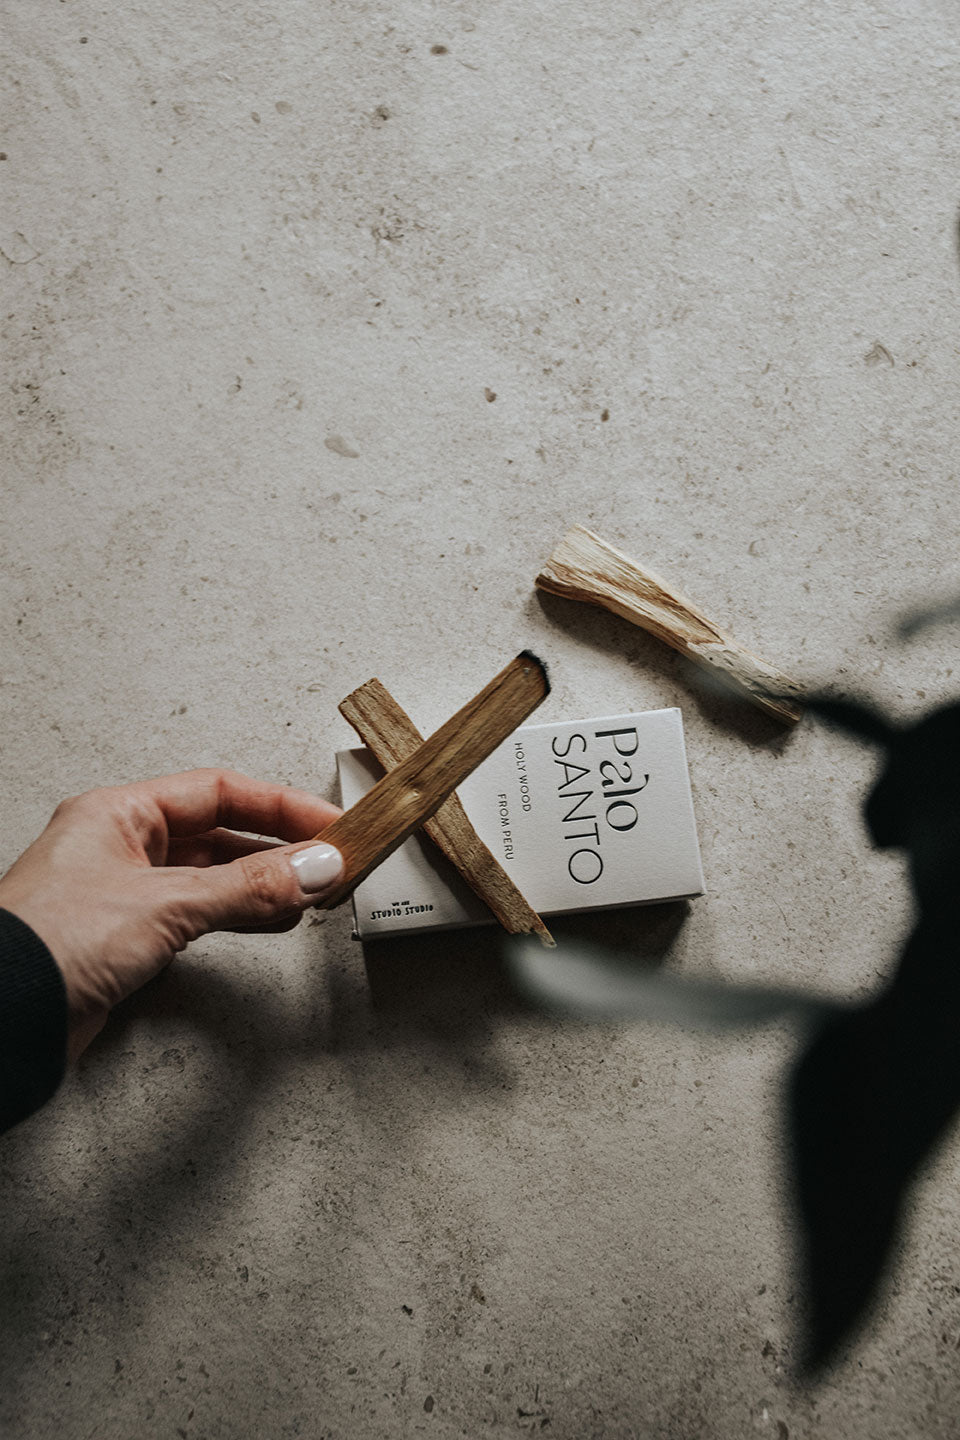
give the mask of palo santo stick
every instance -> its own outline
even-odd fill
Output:
[[[720,677],[769,714],[782,722],[795,723],[802,717],[802,686],[742,646],[736,639],[709,620],[698,608],[664,581],[582,526],[574,526],[563,538],[534,582],[539,588],[554,594],[601,606],[643,628]]]
[[[447,798],[433,816],[424,822],[423,828],[429,838],[452,863],[466,882],[486,904],[506,931],[515,934],[536,933],[547,947],[555,944],[545,924],[474,829],[456,793]],[[386,771],[403,761],[423,743],[423,738],[413,722],[378,679],[373,678],[347,696],[338,708]]]
[[[524,651],[506,666],[494,679],[423,744],[373,786],[367,794],[316,837],[338,849],[344,857],[345,878],[321,903],[322,908],[332,908],[346,899],[355,886],[440,807],[446,798],[531,712],[550,691],[545,669],[538,657]]]

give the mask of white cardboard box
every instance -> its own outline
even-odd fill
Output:
[[[457,791],[476,830],[535,909],[544,916],[702,895],[704,884],[691,798],[680,710],[666,710],[520,728],[468,777]],[[355,936],[361,940],[495,922],[490,912],[425,836],[414,835],[381,864],[354,892]],[[384,772],[367,749],[356,749],[336,753],[343,806],[353,805]]]

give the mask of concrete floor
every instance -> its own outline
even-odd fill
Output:
[[[568,522],[582,521],[669,576],[749,645],[804,679],[869,692],[904,717],[956,695],[956,629],[895,640],[902,610],[957,590],[959,22],[939,0],[805,0],[774,15],[746,0],[520,4],[96,3],[3,4],[6,60],[2,223],[4,406],[1,864],[9,864],[65,793],[212,762],[334,794],[333,750],[351,741],[335,702],[376,673],[426,729],[443,720],[523,645],[547,657],[556,683],[542,719],[681,705],[709,892],[683,915],[654,910],[598,921],[595,932],[662,956],[676,971],[864,994],[889,967],[910,908],[899,859],[870,853],[857,809],[873,769],[869,754],[806,723],[788,739],[694,691],[676,657],[609,617],[534,596],[532,578]],[[781,1181],[781,1082],[796,1039],[777,1027],[723,1040],[640,1026],[596,1027],[533,1015],[511,995],[491,932],[359,949],[344,909],[276,938],[209,937],[121,1012],[50,1107],[4,1140],[0,1184],[0,1428],[11,1437],[301,1437],[348,1440],[414,1435],[869,1440],[960,1436],[960,1145],[954,1136],[922,1184],[884,1304],[828,1382],[796,1385],[792,1227]]]

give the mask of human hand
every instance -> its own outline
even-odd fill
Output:
[[[306,792],[215,769],[203,769],[122,786],[94,789],[59,804],[46,829],[0,880],[0,906],[23,919],[48,946],[65,979],[68,1007],[68,1054],[75,1059],[102,1027],[111,1008],[160,972],[191,941],[214,930],[276,931],[294,928],[304,911],[335,885],[342,873],[342,856],[328,845],[278,845],[236,833],[241,829],[295,843],[314,837],[341,813],[337,807]]]

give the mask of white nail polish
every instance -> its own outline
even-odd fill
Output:
[[[291,863],[296,873],[301,890],[306,894],[315,894],[333,887],[343,874],[344,866],[343,858],[340,852],[332,846],[321,843],[296,853],[291,858]]]

